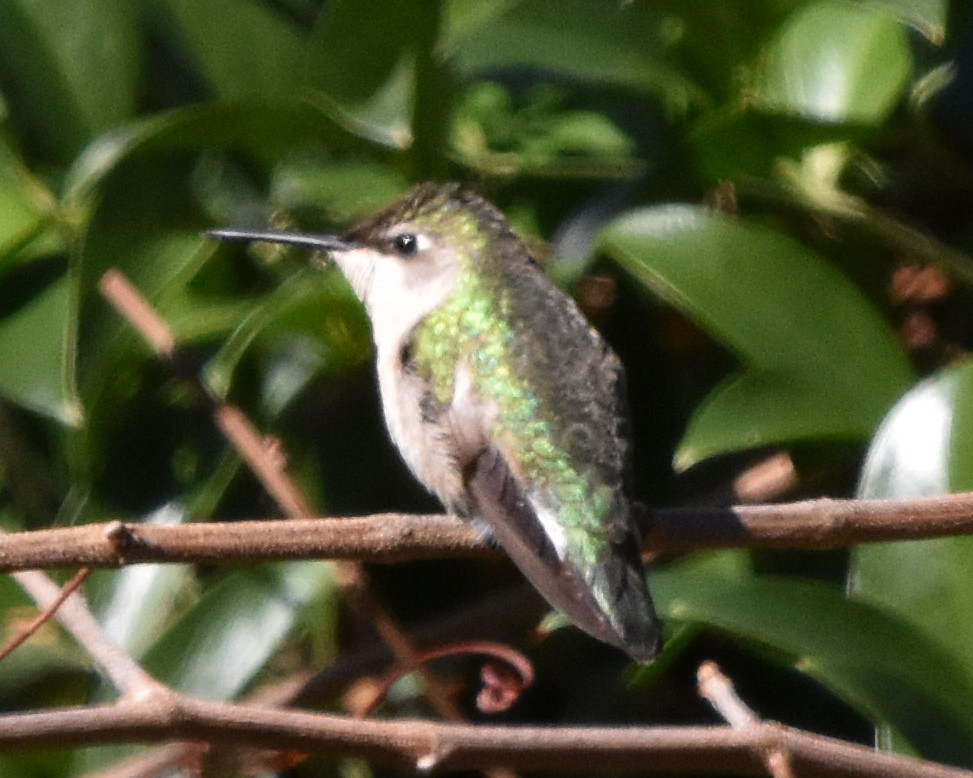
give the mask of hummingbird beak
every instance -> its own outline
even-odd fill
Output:
[[[210,230],[205,233],[210,237],[220,240],[235,242],[249,242],[256,241],[296,246],[313,251],[327,253],[338,251],[348,251],[359,247],[357,243],[333,234],[317,233],[305,233],[270,230],[251,230],[227,228]]]

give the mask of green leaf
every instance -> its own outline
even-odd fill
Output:
[[[269,565],[232,573],[206,591],[199,601],[151,648],[144,658],[144,666],[156,677],[185,693],[209,699],[230,700],[237,696],[260,672],[301,620],[306,608],[316,601],[333,596],[336,589],[330,566],[318,561]]]
[[[193,566],[172,564],[136,564],[127,566],[119,570],[98,572],[87,585],[90,600],[106,635],[133,657],[138,658],[156,641],[173,619],[177,611],[195,590],[196,585]],[[165,507],[142,519],[142,523],[171,525],[181,523],[185,517],[182,509],[174,505]]]
[[[781,158],[799,160],[807,149],[820,145],[850,141],[861,141],[867,138],[867,128],[858,125],[826,123],[803,116],[770,113],[751,108],[741,109],[735,107],[731,110],[709,113],[695,126],[689,138],[697,163],[707,182],[713,185],[722,180],[739,180],[745,176],[768,177],[779,172],[777,167]]]
[[[5,271],[25,258],[24,247],[33,242],[40,243],[37,239],[48,226],[47,210],[53,206],[54,198],[47,188],[31,175],[24,164],[4,140],[0,137],[0,279]]]
[[[474,75],[506,68],[534,68],[599,84],[609,84],[662,95],[670,105],[680,108],[701,97],[697,88],[667,60],[669,43],[665,15],[645,4],[630,3],[607,6],[586,0],[524,0],[509,4],[498,14],[480,16],[473,20],[452,18],[454,35],[446,44],[455,52],[458,65],[467,74]]]
[[[870,447],[859,487],[859,497],[904,499],[973,489],[973,364],[969,363],[945,370],[913,388],[889,413]],[[883,606],[943,648],[962,666],[964,677],[973,679],[973,591],[969,585],[973,561],[973,537],[957,537],[932,540],[862,545],[854,549],[849,576],[849,589],[855,597]]]
[[[140,75],[140,37],[132,3],[113,0],[0,0],[0,77],[14,116],[26,134],[48,154],[63,162],[68,160],[98,133],[129,118],[134,111]]]
[[[378,143],[400,149],[407,148],[413,141],[420,61],[431,47],[425,33],[438,25],[438,4],[415,0],[388,3],[381,0],[332,0],[326,6],[311,36],[307,57],[306,80],[328,107],[358,133]],[[425,116],[424,121],[442,122],[445,116]]]
[[[275,98],[288,97],[298,83],[299,69],[304,44],[302,32],[273,9],[273,4],[251,0],[235,0],[230,13],[226,4],[217,0],[166,0],[158,5],[164,19],[163,30],[176,46],[186,52],[217,97],[224,98],[238,98],[255,95]]]
[[[954,657],[902,620],[884,610],[862,602],[848,601],[840,590],[827,584],[768,576],[757,577],[744,571],[739,563],[731,562],[732,571],[727,571],[725,556],[742,557],[735,551],[670,567],[651,576],[655,600],[665,617],[679,624],[705,625],[736,636],[772,653],[778,660],[818,680],[878,725],[889,725],[928,758],[967,765],[973,754],[973,680]]]
[[[68,274],[60,274],[55,279],[45,280],[41,268],[28,268],[20,274],[25,287],[32,290],[28,299],[18,300],[19,295],[9,295],[0,308],[0,393],[10,401],[68,424],[80,424],[82,411],[74,390],[74,327],[75,307],[73,303],[72,284]]]
[[[617,219],[601,233],[601,247],[638,281],[684,311],[735,352],[743,364],[743,371],[721,383],[697,410],[678,449],[675,464],[683,469],[708,457],[755,446],[824,438],[868,439],[887,408],[908,386],[911,371],[889,328],[865,298],[846,279],[819,256],[787,236],[758,224],[733,219],[687,205],[637,209]]]
[[[947,0],[867,0],[866,4],[895,16],[902,21],[910,25],[920,32],[932,43],[940,44],[944,41],[949,8]]]
[[[253,308],[249,316],[241,322],[205,369],[206,383],[217,397],[223,397],[229,391],[235,369],[256,338],[267,341],[266,359],[269,363],[261,373],[269,378],[264,393],[264,408],[276,417],[292,397],[305,387],[309,380],[325,371],[338,372],[359,366],[371,357],[371,345],[363,311],[344,280],[335,273],[314,272],[314,278],[307,273],[296,274]]]
[[[888,117],[905,90],[912,71],[912,58],[905,30],[894,17],[863,5],[824,0],[808,6],[790,18],[764,56],[766,63],[756,87],[754,101],[767,110],[797,114],[827,121],[847,121],[878,124]]]

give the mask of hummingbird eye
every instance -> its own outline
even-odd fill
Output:
[[[402,233],[392,237],[392,243],[397,253],[403,256],[411,256],[416,254],[420,248],[419,241],[419,237],[413,233]]]

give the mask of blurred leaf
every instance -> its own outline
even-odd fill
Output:
[[[910,369],[891,331],[864,297],[827,262],[787,236],[757,224],[735,220],[692,206],[668,206],[632,211],[613,222],[602,232],[601,247],[636,279],[684,311],[737,354],[745,369],[720,384],[695,413],[676,453],[676,466],[684,469],[710,456],[757,446],[806,439],[870,437],[882,414],[910,382]]]
[[[673,566],[652,575],[653,591],[661,612],[680,624],[703,624],[742,638],[772,652],[780,661],[820,681],[877,724],[887,724],[903,735],[927,758],[967,765],[973,756],[973,683],[963,667],[937,644],[901,620],[869,604],[847,600],[838,588],[820,583],[744,573],[737,563],[729,573],[721,555]]]
[[[157,5],[162,10],[164,19],[163,29],[179,48],[186,52],[217,97],[224,98],[238,98],[256,95],[275,98],[289,97],[298,83],[299,66],[303,50],[303,33],[273,8],[273,4],[254,0],[237,0],[232,5],[232,13],[227,12],[229,6],[220,0],[162,0]]]
[[[867,138],[867,128],[846,123],[840,124],[828,123],[802,116],[769,113],[756,109],[735,109],[726,112],[711,113],[697,124],[689,138],[699,167],[704,175],[704,182],[713,183],[723,180],[739,180],[745,176],[768,176],[776,172],[775,167],[781,157],[798,160],[809,147],[845,141],[861,141]]]
[[[306,82],[324,95],[359,131],[378,142],[399,148],[405,148],[410,141],[416,86],[415,66],[419,43],[416,32],[436,13],[435,4],[416,0],[389,4],[380,0],[332,0],[325,8],[312,34],[308,49]]]
[[[97,186],[104,186],[108,177],[115,174],[128,162],[141,156],[172,152],[193,153],[227,151],[243,154],[270,167],[296,147],[327,148],[331,153],[368,150],[362,142],[310,103],[297,101],[266,102],[260,99],[227,103],[207,103],[156,114],[151,119],[127,126],[100,138],[80,155],[66,176],[66,198],[81,200]],[[156,164],[165,165],[161,157]]]
[[[107,636],[134,658],[138,658],[157,640],[164,629],[172,620],[177,607],[196,586],[193,566],[189,565],[165,564],[135,564],[116,571],[98,573],[94,588],[89,578],[88,589],[92,605]],[[181,523],[184,518],[183,510],[175,506],[165,506],[144,519],[143,523],[171,525]],[[101,591],[97,593],[92,591],[99,583]]]
[[[10,289],[0,310],[0,393],[14,403],[57,419],[65,424],[77,424],[81,421],[82,411],[74,389],[74,322],[75,310],[72,300],[72,282],[65,273],[51,279],[45,279],[40,271],[31,270],[20,273],[31,278],[26,288],[31,290],[30,298],[24,298],[24,287],[15,296]]]
[[[296,274],[258,304],[227,340],[219,352],[208,364],[205,371],[207,384],[217,397],[224,397],[230,388],[235,368],[257,336],[273,345],[266,349],[269,363],[261,373],[268,378],[264,393],[264,408],[272,415],[278,414],[294,395],[305,387],[309,380],[323,371],[338,372],[361,364],[371,356],[371,343],[361,307],[343,279],[335,272],[322,274],[318,271]]]
[[[859,497],[905,499],[973,489],[973,363],[945,370],[915,387],[889,412],[869,450],[859,487]],[[890,610],[950,653],[962,666],[966,678],[973,678],[973,590],[969,585],[973,561],[973,537],[958,537],[919,541],[861,545],[854,549],[848,585],[852,595]]]
[[[53,204],[53,195],[34,178],[9,146],[0,137],[0,279],[9,266],[22,258],[24,246],[36,238],[46,225],[47,221],[46,209]]]
[[[646,4],[628,3],[608,6],[586,0],[523,0],[506,6],[501,13],[455,25],[454,32],[462,32],[446,44],[454,51],[458,65],[469,75],[480,75],[501,69],[537,68],[550,73],[600,84],[609,84],[661,95],[667,104],[680,108],[701,97],[697,89],[669,60],[669,43],[663,15]]]
[[[932,43],[941,44],[945,38],[945,31],[948,13],[948,0],[868,0],[867,4],[894,16],[918,30]]]
[[[335,586],[330,566],[320,562],[302,562],[263,566],[231,573],[206,591],[199,601],[148,651],[143,664],[154,676],[183,692],[208,699],[229,700],[235,698],[266,665],[285,639],[299,623],[306,608],[314,601],[333,596]]]
[[[586,159],[592,168],[600,163],[605,171],[612,167],[625,169],[628,176],[642,166],[633,140],[601,112],[572,110],[567,105],[567,95],[563,89],[549,85],[542,85],[515,93],[494,82],[482,82],[467,90],[465,98],[458,107],[453,133],[453,143],[466,164],[487,171],[499,171],[506,175],[516,171],[563,169]]]
[[[203,165],[200,151],[240,154],[272,166],[285,150],[299,144],[320,144],[340,151],[358,143],[310,106],[298,104],[270,106],[258,103],[242,103],[229,106],[204,106],[177,111],[92,147],[70,175],[71,196],[80,200],[97,185],[99,197],[90,218],[81,256],[85,347],[102,350],[112,342],[108,332],[117,333],[124,328],[116,315],[107,311],[94,292],[101,275],[110,267],[120,268],[151,301],[166,293],[178,301],[179,291],[212,256],[216,245],[202,238],[201,231],[207,225],[206,205],[219,200],[207,186],[196,187],[196,175]],[[184,316],[183,325],[190,331],[194,330]],[[215,215],[225,220],[225,212]]]
[[[113,0],[0,0],[0,80],[5,86],[5,95],[23,132],[47,154],[62,162],[67,161],[99,132],[130,117],[136,103],[136,89],[140,76],[140,36],[132,3]]]
[[[823,0],[801,10],[788,20],[766,55],[766,63],[754,97],[757,104],[771,111],[788,112],[827,121],[880,122],[888,116],[904,92],[912,70],[912,58],[904,28],[895,18],[862,5]]]
[[[755,61],[761,61],[768,42],[782,24],[795,10],[807,4],[807,0],[727,0],[717,3],[695,0],[654,0],[652,7],[663,16],[663,28],[670,58],[678,71],[706,91],[706,106],[748,103],[747,95],[739,93],[745,83],[744,76]],[[734,63],[734,67],[727,67],[727,63]]]
[[[349,161],[314,157],[304,153],[286,155],[273,169],[270,185],[270,200],[288,211],[302,210],[320,220],[322,215],[327,216],[331,223],[346,226],[374,214],[408,189],[409,180],[391,165],[354,159]],[[306,227],[302,222],[301,227],[318,229],[317,223]]]

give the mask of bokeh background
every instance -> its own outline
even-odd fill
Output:
[[[493,200],[621,354],[628,368],[639,495],[651,505],[704,505],[817,496],[911,497],[973,488],[973,220],[973,41],[967,0],[730,0],[726,2],[518,0],[0,0],[0,523],[9,531],[108,520],[195,522],[280,516],[215,428],[199,388],[238,405],[286,450],[292,472],[321,515],[438,509],[400,464],[381,423],[366,318],[338,273],[312,270],[299,252],[215,245],[200,232],[222,224],[343,230],[422,179],[461,180]],[[656,665],[635,671],[619,653],[557,623],[504,561],[444,560],[373,568],[378,595],[403,624],[443,639],[466,633],[508,641],[535,660],[539,682],[502,721],[672,724],[717,721],[694,692],[695,667],[716,657],[760,715],[819,732],[973,768],[973,544],[958,538],[813,553],[704,552],[654,560],[650,576],[669,644]],[[156,676],[182,690],[212,699],[238,699],[264,684],[367,650],[376,641],[369,627],[343,606],[333,571],[325,562],[242,567],[138,566],[93,577],[87,589],[108,631]],[[0,706],[11,711],[105,699],[110,693],[84,654],[53,625],[0,664]],[[127,274],[171,323],[180,347],[175,365],[161,365],[97,294],[96,283],[113,266]],[[2,775],[77,776],[119,764],[136,749],[0,754]],[[384,771],[358,761],[317,758],[291,768],[287,775],[379,776]],[[11,636],[33,611],[15,584],[0,580],[0,630]],[[403,682],[379,715],[429,715],[415,683]],[[461,682],[460,702],[472,717],[476,663],[458,660],[444,669]],[[340,711],[343,700],[332,688],[306,704]]]

